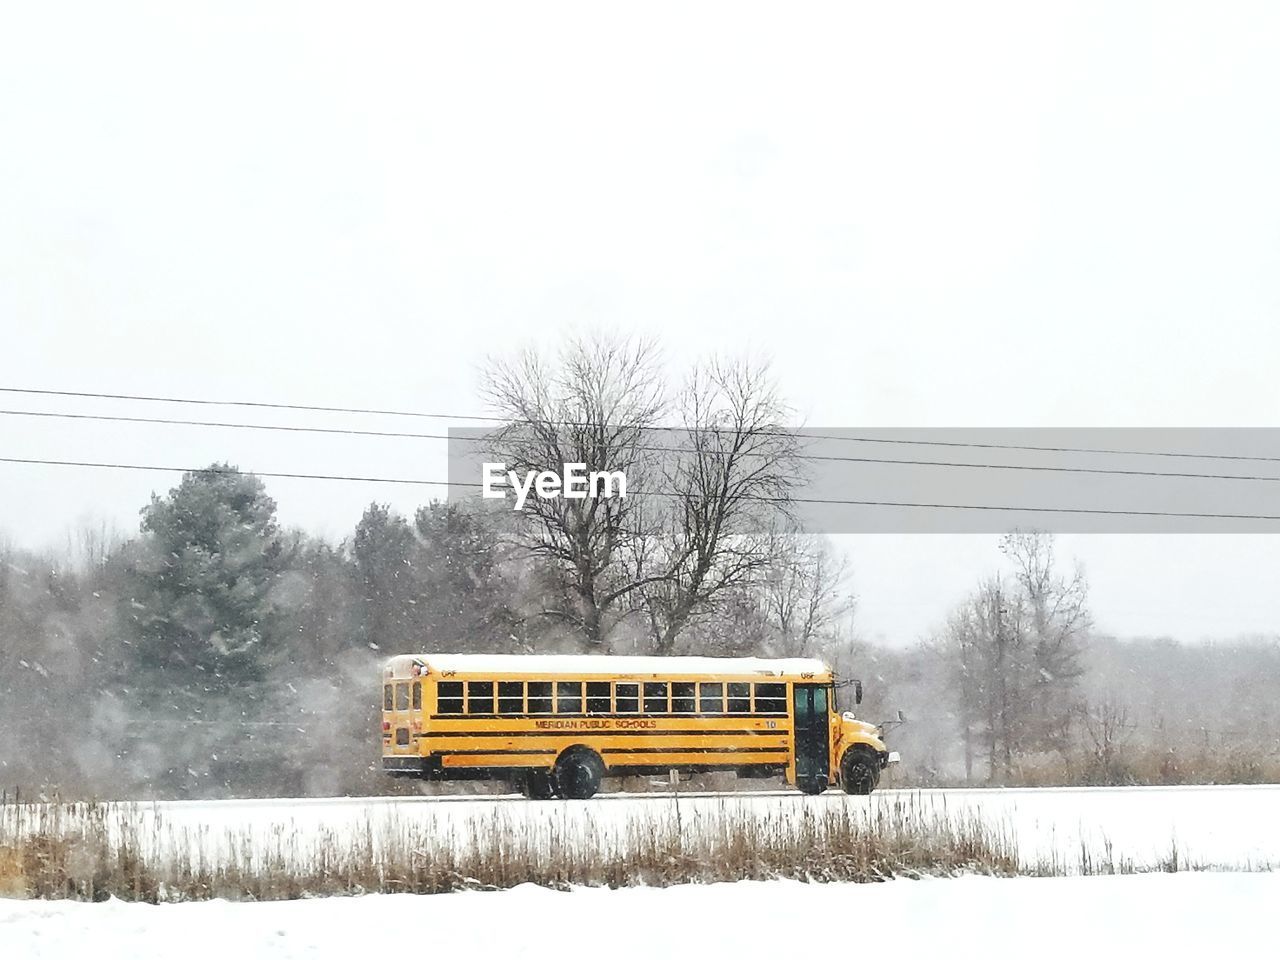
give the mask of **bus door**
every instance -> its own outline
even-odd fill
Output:
[[[807,781],[820,783],[825,786],[829,778],[829,729],[828,690],[826,686],[813,684],[795,684],[793,688],[795,761],[797,784]]]

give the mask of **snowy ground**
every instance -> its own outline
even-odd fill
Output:
[[[340,958],[397,956],[537,958],[552,956],[600,956],[615,960],[693,957],[700,960],[776,958],[808,953],[858,956],[866,950],[898,958],[1039,958],[1240,957],[1275,956],[1274,910],[1280,902],[1280,874],[1212,873],[1034,879],[967,878],[863,884],[810,885],[781,881],[559,893],[526,886],[503,892],[254,903],[211,902],[160,906],[0,900],[0,957],[28,960],[142,960],[181,957],[187,960]]]
[[[911,803],[952,816],[978,816],[997,828],[1015,834],[1022,857],[1030,864],[1052,858],[1067,866],[1078,863],[1083,848],[1097,860],[1126,859],[1145,865],[1167,860],[1175,844],[1180,861],[1246,869],[1280,864],[1280,786],[1207,786],[1191,787],[896,791],[880,791],[871,797],[849,797],[836,791],[810,799],[795,792],[739,795],[683,795],[679,801],[686,826],[726,810],[782,823],[807,808],[844,804],[863,812],[875,805]],[[552,824],[561,838],[581,833],[598,836],[620,830],[640,815],[669,815],[674,803],[672,797],[603,795],[589,802],[540,802],[493,798],[401,798],[180,802],[142,805],[145,815],[158,817],[166,832],[183,833],[185,843],[194,835],[216,856],[217,843],[230,832],[248,829],[266,838],[288,836],[304,843],[363,827],[412,823],[465,834],[470,826],[495,818],[506,824]]]

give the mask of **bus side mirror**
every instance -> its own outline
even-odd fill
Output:
[[[862,682],[859,680],[854,680],[854,694],[855,704],[861,704],[863,697],[863,691]]]

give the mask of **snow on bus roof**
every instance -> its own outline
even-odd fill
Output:
[[[830,668],[819,659],[805,658],[768,659],[751,657],[729,658],[686,656],[661,657],[656,656],[453,654],[398,655],[387,662],[387,674],[398,673],[397,666],[407,670],[415,663],[424,664],[432,671],[467,673],[522,674],[595,674],[599,675],[710,674],[753,676],[766,675],[773,676],[829,673]]]

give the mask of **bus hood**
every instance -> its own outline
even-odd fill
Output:
[[[881,753],[886,749],[880,729],[873,724],[858,719],[851,712],[845,712],[841,717],[841,740],[845,742],[864,742],[873,746]]]

